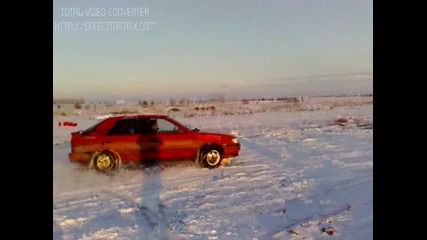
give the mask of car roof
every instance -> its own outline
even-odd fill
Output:
[[[169,118],[169,116],[168,115],[160,114],[138,114],[134,115],[127,115],[115,116],[108,118],[111,120],[120,120],[124,119],[139,118]]]

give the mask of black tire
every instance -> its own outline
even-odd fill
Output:
[[[110,151],[106,150],[98,152],[93,155],[93,165],[96,170],[102,172],[109,172],[118,168],[119,166],[119,157],[114,153]]]
[[[216,147],[209,147],[205,148],[201,151],[200,156],[199,162],[201,163],[203,167],[210,168],[208,169],[216,168],[219,166],[220,166],[222,159],[222,152],[220,148]]]

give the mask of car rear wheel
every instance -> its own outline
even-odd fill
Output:
[[[208,148],[202,151],[201,155],[200,156],[200,161],[203,165],[204,167],[211,168],[215,168],[219,166],[220,164],[222,159],[221,152],[218,148],[212,147],[213,148]]]
[[[94,167],[97,171],[106,172],[113,170],[119,167],[119,162],[120,160],[118,156],[114,153],[110,151],[101,151],[97,153],[96,152],[93,158],[93,165]]]

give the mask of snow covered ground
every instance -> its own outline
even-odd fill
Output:
[[[358,105],[353,101],[342,101],[343,98],[331,98],[321,102],[308,101],[297,108],[281,107],[274,103],[243,105],[239,102],[222,106],[216,105],[217,111],[235,113],[245,108],[237,114],[187,114],[189,110],[176,113],[176,119],[203,130],[237,133],[242,146],[241,154],[229,166],[212,170],[202,169],[194,165],[183,163],[158,172],[135,170],[124,170],[115,175],[106,175],[83,169],[68,161],[70,133],[76,129],[57,126],[59,121],[73,121],[78,123],[78,129],[85,129],[98,121],[94,113],[54,116],[53,137],[53,239],[261,239],[373,239],[373,99]]]

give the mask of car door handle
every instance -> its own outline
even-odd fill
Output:
[[[152,138],[151,140],[150,138],[150,142],[158,142],[160,141],[156,138]]]

